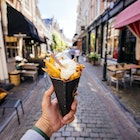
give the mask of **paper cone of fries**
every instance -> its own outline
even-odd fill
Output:
[[[45,60],[45,62],[46,68],[42,68],[44,71],[48,73],[51,79],[54,86],[54,88],[61,112],[62,116],[66,115],[71,109],[71,105],[74,99],[74,95],[77,89],[80,77],[81,77],[82,72],[84,68],[84,65],[78,63],[73,60],[70,59],[70,58],[63,54],[59,54],[56,56],[53,54],[52,53],[49,60]]]
[[[51,77],[52,82],[54,86],[54,91],[55,89],[56,96],[58,100],[59,106],[62,116],[65,116],[71,109],[71,105],[74,99],[75,91],[76,93],[79,81],[80,78],[78,78],[74,80],[70,81],[64,81],[57,79]]]

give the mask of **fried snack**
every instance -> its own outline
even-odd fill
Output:
[[[54,65],[54,60],[50,55],[50,59],[49,62]]]
[[[73,60],[72,60],[65,56],[59,56],[59,60],[62,65],[61,66],[57,63],[55,63],[55,61],[50,55],[50,60],[45,60],[45,64],[47,68],[41,68],[46,72],[50,75],[50,76],[54,78],[58,78],[63,81],[73,80],[79,78],[81,75],[83,69],[85,68],[84,65],[78,63]]]
[[[2,99],[8,94],[4,92],[0,92],[0,99]]]
[[[76,72],[70,76],[69,80],[73,80],[79,78],[81,76],[81,72],[79,71],[77,72]]]
[[[47,68],[47,70],[45,70],[49,75],[56,78],[60,78],[60,70],[58,69],[51,63],[47,60],[46,59],[45,64]]]

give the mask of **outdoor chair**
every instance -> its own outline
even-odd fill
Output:
[[[116,89],[118,92],[119,87],[119,83],[122,82],[124,87],[124,89],[126,89],[125,78],[125,71],[117,71],[117,72],[111,75],[109,80],[110,84],[110,87],[112,83],[116,83]]]
[[[134,70],[136,71],[131,74],[131,79],[130,84],[132,87],[133,82],[139,83],[140,85],[140,69],[138,70]]]

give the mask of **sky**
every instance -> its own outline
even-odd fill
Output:
[[[54,19],[58,22],[61,29],[63,29],[64,34],[67,38],[72,39],[72,38],[76,32],[76,26],[77,12],[78,0],[39,0],[38,6],[41,14],[42,19],[43,18],[50,18],[54,17]]]

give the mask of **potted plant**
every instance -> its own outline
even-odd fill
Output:
[[[90,60],[91,58],[93,65],[98,65],[98,61],[100,57],[100,55],[98,53],[94,52],[90,52],[89,57]]]
[[[89,62],[92,62],[92,53],[94,52],[91,52],[87,54],[87,59],[88,57]]]

